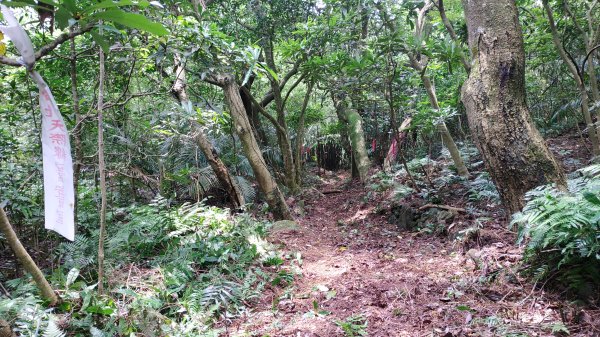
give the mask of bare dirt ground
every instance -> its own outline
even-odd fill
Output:
[[[299,274],[288,287],[272,287],[247,315],[227,325],[226,336],[363,336],[434,336],[600,336],[600,311],[590,306],[578,306],[556,293],[547,292],[523,278],[518,271],[521,251],[515,244],[515,233],[508,229],[506,218],[495,204],[483,204],[488,216],[473,236],[459,240],[451,235],[434,235],[415,230],[407,231],[388,223],[386,216],[387,200],[384,193],[377,195],[357,182],[350,183],[346,173],[330,173],[321,177],[321,183],[316,187],[322,194],[315,191],[306,195],[304,207],[306,214],[298,219],[298,229],[276,231],[270,239],[287,253]],[[550,141],[559,158],[571,158],[582,151],[575,140],[567,137]],[[478,218],[468,213],[455,216],[449,227],[469,228]],[[457,197],[444,203],[463,208],[465,193],[457,186],[449,186],[450,193]],[[566,171],[572,171],[585,160],[566,162]],[[424,201],[409,197],[406,202],[412,205],[422,205]],[[355,325],[341,324],[352,320]]]

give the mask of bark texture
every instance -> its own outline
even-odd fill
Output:
[[[105,69],[105,56],[103,50],[99,49],[99,78],[98,101],[98,161],[100,181],[101,202],[100,213],[100,228],[98,250],[98,293],[103,295],[104,287],[103,281],[104,275],[104,261],[105,255],[104,248],[104,244],[106,233],[106,217],[107,199],[106,176],[106,170],[104,154],[103,120],[103,105]]]
[[[245,200],[237,182],[231,175],[227,167],[220,158],[216,149],[209,140],[201,126],[194,123],[192,126],[194,133],[193,137],[199,147],[203,153],[218,180],[221,185],[227,192],[233,208],[237,209],[245,204]],[[172,87],[171,92],[176,99],[187,112],[191,111],[192,105],[187,93],[186,87],[187,87],[185,66],[182,61],[179,55],[175,55],[175,67],[174,71],[175,75],[175,80]]]
[[[525,56],[521,29],[514,0],[463,0],[469,36],[469,45],[474,61],[471,73],[462,90],[462,100],[466,108],[469,123],[473,137],[483,157],[486,166],[499,192],[504,205],[510,213],[519,211],[524,205],[523,195],[529,190],[542,184],[555,183],[560,187],[565,187],[564,173],[548,149],[544,141],[531,120],[525,98]]]
[[[218,155],[218,153],[206,136],[200,126],[198,124],[194,138],[198,145],[203,152],[205,156],[221,185],[228,193],[233,208],[237,209],[244,205],[245,201],[242,193],[235,179],[231,176],[227,167],[221,160]]]
[[[222,86],[227,104],[230,109],[230,113],[234,123],[235,130],[242,144],[244,152],[252,168],[260,189],[264,195],[274,216],[278,220],[293,220],[292,216],[281,192],[276,182],[269,171],[261,151],[252,131],[240,94],[240,88],[231,75],[219,75],[215,82]]]
[[[55,305],[58,301],[58,297],[53,290],[41,271],[26,250],[18,238],[9,222],[8,218],[3,208],[0,207],[0,230],[14,253],[17,259],[26,271],[30,273],[37,286],[40,290],[43,297],[49,301],[51,306]]]

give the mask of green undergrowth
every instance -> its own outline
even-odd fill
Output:
[[[159,199],[148,205],[139,205],[114,211],[110,225],[106,245],[106,293],[100,296],[97,291],[96,258],[97,232],[92,231],[85,236],[78,236],[74,242],[60,244],[56,251],[60,266],[53,271],[50,281],[63,299],[59,306],[50,309],[46,306],[30,279],[22,278],[5,282],[10,296],[0,297],[0,316],[7,320],[21,336],[217,336],[220,331],[213,326],[217,322],[226,322],[245,313],[266,287],[284,286],[293,280],[294,273],[283,267],[286,257],[280,255],[264,240],[271,225],[246,216],[231,216],[228,210],[206,206],[201,203],[170,207],[165,199]]]
[[[511,224],[519,227],[519,242],[525,246],[524,257],[525,271],[541,284],[552,284],[568,290],[575,295],[591,301],[598,301],[598,290],[600,290],[600,165],[593,165],[577,171],[574,177],[568,180],[568,191],[562,191],[553,186],[543,186],[530,191],[527,195],[528,202],[521,213],[516,213]]]

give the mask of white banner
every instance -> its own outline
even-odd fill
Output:
[[[73,169],[69,136],[68,132],[49,87],[36,71],[30,71],[30,75],[37,84],[39,91],[39,102],[42,115],[42,142],[45,210],[45,228],[56,232],[70,240],[74,241],[74,202]],[[31,41],[10,10],[1,4],[1,8],[4,18],[9,26],[0,26],[0,30],[4,32],[9,37],[21,54],[23,63],[31,70],[35,61],[34,51]]]

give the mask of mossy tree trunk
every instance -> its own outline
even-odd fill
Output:
[[[525,56],[521,29],[514,0],[463,0],[469,37],[469,45],[474,61],[470,75],[462,89],[462,100],[466,108],[469,123],[473,137],[483,157],[486,166],[499,192],[504,205],[510,213],[519,211],[524,206],[524,193],[537,186],[555,182],[560,188],[565,186],[564,173],[547,147],[543,139],[532,122],[526,102],[525,89]]]
[[[352,149],[352,157],[353,163],[356,167],[359,179],[363,183],[366,181],[367,175],[370,165],[370,161],[368,157],[366,143],[364,135],[363,122],[362,118],[358,112],[354,109],[349,109],[346,104],[345,98],[340,95],[334,98],[334,104],[338,118],[345,127]]]

